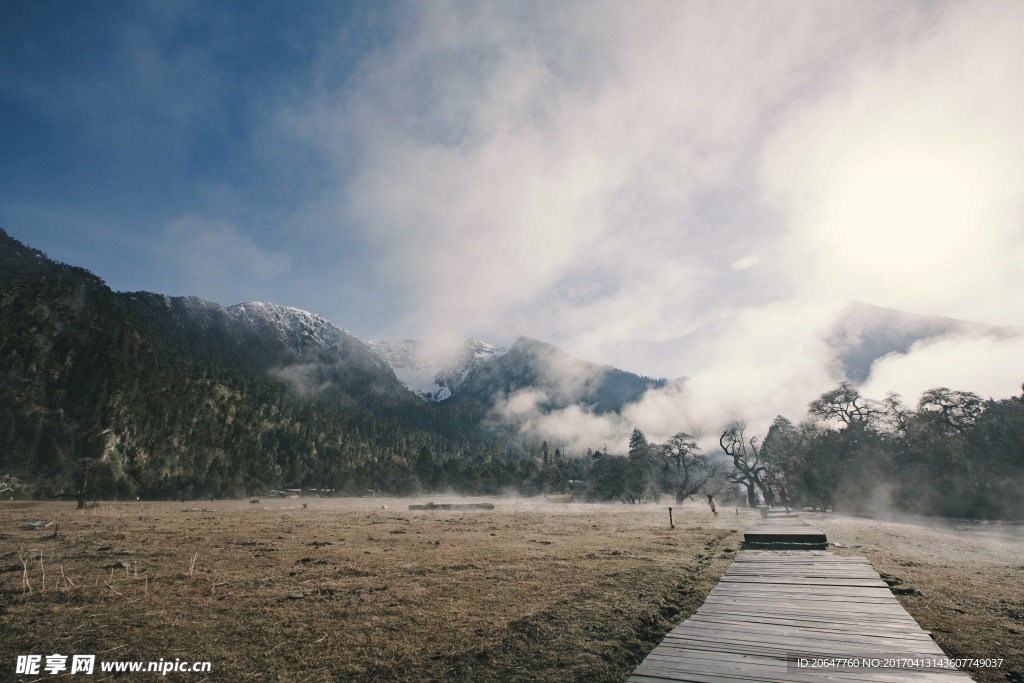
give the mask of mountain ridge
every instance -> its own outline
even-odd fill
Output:
[[[845,379],[860,384],[867,380],[876,361],[892,354],[905,355],[915,343],[934,340],[953,335],[988,336],[1005,337],[1015,335],[1016,331],[1004,327],[967,321],[948,317],[908,312],[853,300],[843,308],[825,335],[825,342],[834,352],[837,369]]]
[[[543,404],[554,409],[576,403],[595,412],[616,411],[641,397],[645,391],[666,385],[666,379],[652,379],[624,370],[574,358],[555,345],[522,335],[508,348],[472,338],[447,353],[425,353],[426,345],[417,339],[364,341],[317,313],[275,303],[255,301],[225,306],[193,296],[174,297],[150,292],[120,292],[113,295],[166,342],[180,352],[253,372],[272,372],[304,393],[334,390],[336,400],[406,405],[410,399],[433,404],[477,402],[485,410],[516,392],[533,389],[543,394]],[[944,317],[913,313],[852,301],[824,332],[825,344],[832,350],[837,377],[859,384],[868,378],[873,363],[889,354],[906,354],[915,343],[957,334],[1012,334],[1003,328]],[[41,252],[18,242],[3,232],[0,262],[8,273],[31,272],[57,278],[75,278],[105,287],[101,279],[84,269],[51,261]]]

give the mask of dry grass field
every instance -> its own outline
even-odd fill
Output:
[[[176,680],[338,681],[453,680],[494,681],[621,681],[674,624],[696,610],[731,561],[753,515],[730,511],[716,520],[705,506],[690,504],[674,510],[675,529],[669,529],[667,504],[604,506],[496,499],[494,510],[409,511],[411,501],[366,498],[163,503],[104,503],[82,511],[67,503],[0,503],[0,680],[52,680],[51,675],[15,676],[16,655],[97,654],[95,680],[126,676],[100,673],[99,661],[210,661],[211,673],[169,673]],[[35,530],[21,528],[33,520],[53,520],[58,526]],[[131,677],[144,680],[160,674],[150,673]],[[470,503],[462,498],[436,502]]]
[[[739,550],[743,529],[755,521],[753,513],[728,509],[716,520],[705,506],[693,504],[674,508],[675,529],[669,529],[667,504],[597,506],[533,500],[495,500],[494,510],[409,510],[410,500],[364,498],[164,503],[105,503],[82,511],[67,503],[0,503],[0,680],[53,680],[52,675],[16,676],[16,655],[96,654],[98,667],[91,681],[127,676],[99,672],[99,661],[210,661],[210,673],[169,673],[173,680],[340,681],[622,681],[673,625],[695,611]],[[868,556],[906,607],[952,657],[1005,657],[1004,670],[1024,671],[1024,552],[1019,527],[932,528],[808,513],[804,518],[828,532],[834,552]],[[972,670],[977,680],[1004,681],[1003,671]],[[53,520],[57,526],[30,531],[22,527],[35,520]],[[130,680],[152,680],[158,673],[143,673]],[[437,502],[466,503],[474,500],[437,498]]]

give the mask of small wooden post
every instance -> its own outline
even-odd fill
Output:
[[[674,525],[672,517],[672,507],[668,508],[670,523],[670,528],[674,530]]]

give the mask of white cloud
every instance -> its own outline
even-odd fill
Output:
[[[844,86],[833,89],[792,118],[767,147],[761,172],[770,196],[780,203],[794,227],[788,246],[793,269],[800,269],[799,286],[806,294],[853,298],[903,309],[999,323],[1021,323],[1020,312],[1004,305],[1008,297],[1024,295],[1024,278],[1018,265],[1024,257],[1021,211],[1024,197],[1024,92],[1009,85],[1024,79],[1024,46],[1018,38],[1024,22],[1024,7],[1017,3],[959,3],[946,6],[941,21],[925,27],[883,54],[864,53]]]
[[[686,382],[681,412],[689,423],[716,429],[733,420],[745,420],[753,433],[765,431],[777,414],[799,417],[805,411],[807,403],[838,381],[829,366],[829,352],[822,342],[827,324],[837,312],[833,306],[790,301],[775,303],[722,316],[703,338],[703,344],[695,350],[702,366]]]
[[[1002,337],[993,335],[984,337],[953,336],[916,343],[907,355],[891,355],[876,361],[862,391],[865,396],[880,398],[890,391],[900,394],[908,404],[915,405],[923,391],[937,387],[944,387],[964,391],[972,391],[984,397],[1004,398],[1020,394],[1024,376],[1024,336]]]
[[[754,266],[758,263],[759,259],[755,256],[746,256],[732,262],[730,265],[730,269],[735,270],[745,270]]]
[[[471,335],[506,345],[521,333],[555,343],[579,357],[657,376],[689,376],[685,391],[653,392],[615,421],[572,410],[556,417],[535,415],[539,395],[519,396],[506,408],[534,429],[620,439],[637,425],[660,438],[742,417],[758,430],[777,413],[799,417],[809,400],[837,381],[820,338],[840,306],[851,300],[998,324],[1022,325],[1024,225],[1024,10],[1020,2],[695,0],[686,2],[416,3],[333,13],[261,36],[224,11],[151,9],[110,20],[110,59],[17,75],[3,91],[45,120],[88,130],[70,148],[109,151],[101,161],[76,152],[74,166],[115,170],[144,186],[153,167],[178,175],[153,195],[198,198],[190,210],[177,198],[157,215],[182,215],[157,238],[178,290],[229,303],[259,298],[309,308],[359,332],[462,340]],[[1016,388],[1015,341],[949,339],[878,363],[864,393],[915,392],[936,384],[999,393]],[[267,37],[289,44],[277,72],[225,67]],[[180,32],[206,26],[220,36],[216,51]],[[325,29],[337,15],[352,23]]]
[[[722,278],[732,265],[749,266],[752,250],[771,258],[783,225],[755,208],[754,158],[759,142],[796,95],[818,90],[866,35],[883,34],[892,14],[884,4],[857,3],[838,11],[804,3],[761,3],[585,4],[523,12],[507,6],[437,6],[413,13],[392,49],[370,60],[345,89],[319,91],[305,116],[292,112],[291,123],[323,145],[349,180],[337,197],[342,224],[357,227],[372,246],[374,273],[404,293],[410,335],[457,328],[478,336],[515,336],[531,320],[544,329],[535,335],[578,348],[648,344],[652,337],[678,337],[691,331],[696,317],[749,290],[784,294],[785,281],[747,266],[745,278]],[[580,301],[575,285],[597,282]],[[353,140],[358,140],[358,171],[352,176]]]

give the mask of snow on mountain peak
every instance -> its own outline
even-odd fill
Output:
[[[300,354],[304,347],[337,348],[343,343],[354,338],[349,332],[334,325],[322,316],[301,309],[265,302],[248,302],[228,307],[226,311],[234,318],[255,329],[262,325],[269,326],[288,347]]]
[[[480,364],[508,352],[507,348],[472,338],[453,351],[438,353],[419,340],[373,340],[367,343],[393,371],[400,382],[421,398],[428,401],[442,401],[452,396],[469,376]]]

